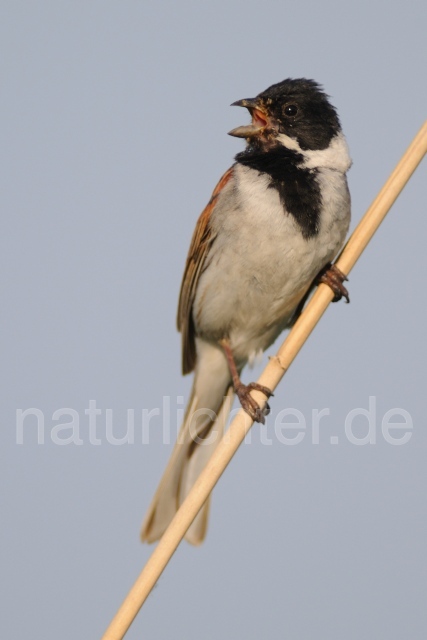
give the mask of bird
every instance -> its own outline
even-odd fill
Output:
[[[229,131],[229,135],[246,140],[246,148],[237,154],[231,167],[224,173],[196,224],[185,266],[178,304],[177,325],[182,337],[182,373],[194,372],[193,385],[182,425],[170,459],[144,520],[141,533],[142,542],[154,542],[161,537],[212,454],[224,431],[235,394],[254,421],[263,422],[269,410],[268,403],[262,411],[250,392],[256,388],[269,399],[272,390],[254,383],[244,384],[240,377],[244,365],[253,363],[276,339],[282,331],[292,326],[316,283],[325,282],[331,287],[336,301],[343,296],[349,301],[348,292],[343,283],[346,277],[331,263],[343,245],[350,224],[350,197],[346,175],[351,165],[348,146],[335,108],[319,83],[305,78],[288,78],[271,86],[253,98],[235,101],[231,106],[246,107],[252,122]],[[207,499],[184,537],[193,545],[200,545],[206,536],[210,499]]]

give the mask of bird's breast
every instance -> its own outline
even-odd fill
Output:
[[[305,239],[297,221],[286,209],[277,190],[271,186],[270,176],[238,164],[234,168],[233,183],[220,199],[213,212],[211,221],[214,240],[198,285],[193,312],[197,333],[215,340],[224,333],[241,335],[242,349],[245,342],[251,350],[265,349],[286,325],[315,277],[324,265],[336,255],[347,233],[350,215],[348,191],[345,176],[335,171],[320,171],[317,177],[322,197],[317,235]]]

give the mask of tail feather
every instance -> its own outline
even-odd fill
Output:
[[[233,387],[229,387],[218,412],[216,420],[212,423],[207,436],[207,441],[202,444],[197,445],[193,452],[183,467],[179,490],[179,506],[184,500],[215,450],[223,435],[234,397]],[[209,496],[185,535],[185,539],[193,545],[198,545],[202,543],[206,535],[209,511],[210,509],[210,496]]]
[[[191,489],[222,437],[233,400],[234,393],[230,384],[229,375],[226,369],[220,385],[218,378],[208,386],[200,370],[196,373],[192,391],[183,423],[170,459],[147,513],[142,526],[141,539],[146,542],[154,542],[160,538]],[[200,545],[206,534],[210,499],[208,498],[185,535],[185,539],[193,545]]]

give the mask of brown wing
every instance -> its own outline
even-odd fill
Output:
[[[230,168],[222,177],[215,188],[208,204],[198,219],[191,243],[187,259],[180,292],[177,319],[177,326],[182,335],[182,368],[183,374],[191,372],[194,368],[196,361],[195,332],[192,311],[198,281],[208,252],[214,238],[210,225],[210,218],[218,195],[232,177],[233,168]]]

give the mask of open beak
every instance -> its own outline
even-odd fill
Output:
[[[230,131],[228,135],[243,138],[249,138],[262,133],[269,124],[269,118],[264,108],[260,103],[259,99],[255,98],[256,99],[243,99],[235,102],[230,106],[237,106],[246,107],[252,115],[252,123],[248,125],[238,127]]]

